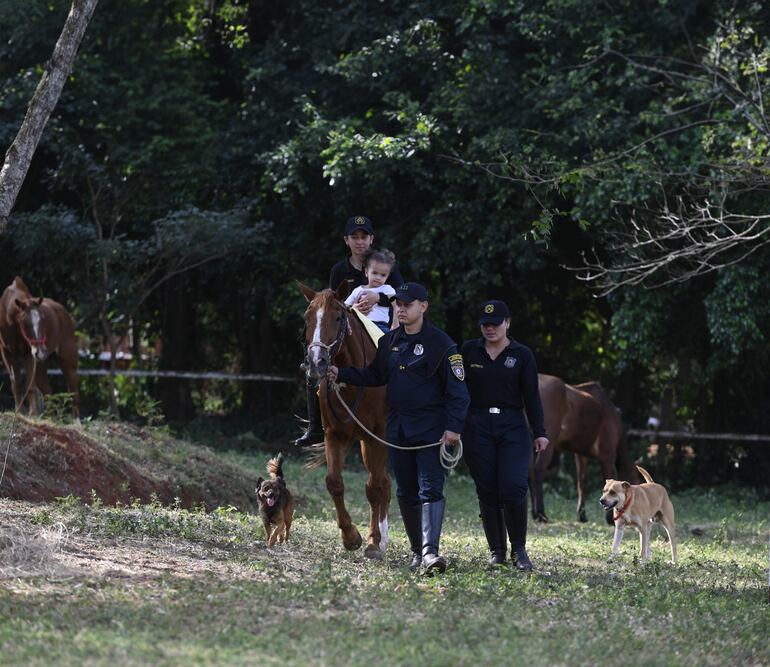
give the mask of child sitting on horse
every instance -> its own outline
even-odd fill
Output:
[[[366,285],[356,287],[345,301],[345,305],[356,308],[360,299],[369,293],[384,294],[389,301],[395,294],[394,288],[386,282],[395,263],[395,255],[391,252],[382,248],[382,250],[369,250],[364,258],[363,267],[365,277],[367,281]],[[371,308],[366,315],[386,334],[391,328],[392,316],[392,307],[386,307],[378,303]]]

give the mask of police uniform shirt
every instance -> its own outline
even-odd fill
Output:
[[[335,292],[343,280],[347,280],[349,285],[349,291],[352,292],[357,286],[365,286],[368,282],[362,269],[355,268],[351,263],[349,257],[335,264],[331,269],[329,281],[329,287]],[[386,283],[397,289],[404,282],[396,264],[392,266]],[[378,305],[385,307],[390,308],[390,300],[386,296],[381,294]]]
[[[466,386],[462,358],[450,336],[425,320],[421,331],[415,334],[407,334],[402,327],[380,337],[376,357],[367,368],[340,368],[337,381],[362,386],[387,385],[386,396],[389,409],[387,429],[387,439],[391,442],[409,444],[425,444],[438,441],[446,430],[461,433],[470,400]]]
[[[507,347],[492,361],[486,350],[483,337],[466,342],[462,347],[462,352],[471,400],[471,409],[486,411],[491,407],[520,412],[526,410],[527,417],[535,437],[545,437],[543,409],[539,394],[537,369],[534,356],[530,349],[511,338]]]

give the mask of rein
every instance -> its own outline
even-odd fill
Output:
[[[617,513],[612,520],[617,521],[622,518],[624,514],[630,505],[632,500],[633,492],[629,490],[628,496],[623,506],[620,511],[615,510]]]
[[[440,446],[440,460],[441,464],[445,469],[450,470],[456,466],[462,457],[463,451],[462,439],[458,442],[456,453],[451,453],[448,448],[453,446],[448,444],[442,440],[430,444],[410,446],[406,447],[393,444],[384,440],[373,433],[359,420],[355,414],[343,399],[340,392],[340,385],[334,382],[331,386],[336,394],[338,399],[351,417],[364,432],[374,439],[383,444],[394,449],[407,451],[411,451],[433,447]]]

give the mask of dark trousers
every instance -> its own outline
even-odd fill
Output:
[[[388,448],[390,464],[396,481],[398,498],[407,504],[414,505],[439,501],[444,498],[443,489],[446,471],[440,463],[439,446],[409,451]],[[405,446],[399,441],[399,446]]]
[[[532,444],[530,433],[522,415],[516,412],[496,414],[471,410],[468,415],[463,433],[464,456],[475,483],[479,500],[487,505],[494,507],[502,507],[506,505],[516,505],[526,500],[528,487],[528,475]]]

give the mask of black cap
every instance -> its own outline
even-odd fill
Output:
[[[374,230],[371,222],[366,216],[352,216],[346,222],[344,235],[348,236],[356,231],[361,230],[370,235],[374,235]]]
[[[486,301],[480,305],[478,325],[489,324],[499,325],[506,319],[510,317],[510,313],[507,305],[503,301],[495,300]]]
[[[395,293],[391,298],[391,300],[399,300],[408,303],[416,300],[425,301],[429,301],[428,293],[425,287],[419,283],[409,282],[401,285],[396,289]]]

